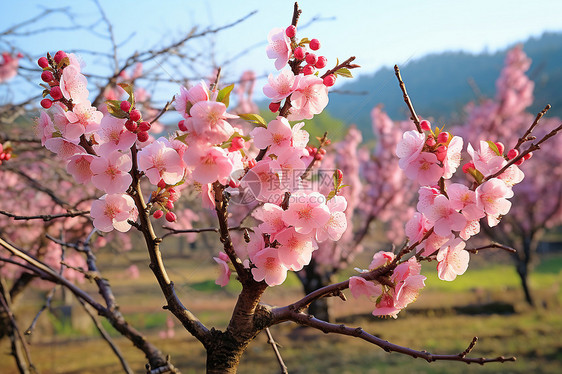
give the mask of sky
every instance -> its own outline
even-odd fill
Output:
[[[356,1],[304,0],[298,3],[303,11],[298,36],[319,39],[323,47],[318,51],[327,57],[329,66],[350,56],[356,56],[356,62],[362,67],[358,74],[372,73],[382,66],[401,65],[428,54],[450,50],[471,52],[494,51],[532,36],[539,36],[545,31],[562,31],[562,1],[554,0],[545,1],[497,0],[447,1],[438,0],[398,1],[362,0]],[[151,1],[113,0],[98,0],[113,25],[117,43],[124,43],[120,50],[122,58],[137,50],[173,41],[195,26],[200,29],[227,24],[243,17],[256,10],[255,14],[242,23],[195,45],[193,50],[220,64],[245,51],[236,60],[224,66],[224,73],[230,76],[239,76],[244,70],[253,69],[260,77],[275,72],[272,60],[267,59],[265,53],[266,37],[271,28],[289,26],[294,2],[285,0],[271,1],[194,0],[190,1],[170,0]],[[85,33],[65,30],[0,40],[0,49],[4,50],[18,45],[34,55],[61,49],[94,49],[109,51],[110,45],[107,40]],[[50,7],[69,7],[72,13],[71,18],[54,15],[27,28],[39,28],[44,26],[69,27],[74,22],[85,25],[94,23],[100,16],[93,1],[78,1],[61,0],[48,3]],[[0,15],[0,31],[39,14],[47,4],[44,0],[7,1]],[[91,70],[99,69],[99,59],[85,54],[83,58]],[[103,25],[98,25],[97,32],[105,32]],[[199,64],[206,65],[204,59]]]

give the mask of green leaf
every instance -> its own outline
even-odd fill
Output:
[[[349,69],[345,68],[341,68],[334,72],[334,73],[337,77],[337,75],[348,78],[353,78],[353,76],[350,71]]]
[[[298,44],[299,46],[303,46],[307,44],[309,44],[310,40],[309,39],[305,37],[306,38],[302,38]]]
[[[180,135],[175,138],[175,140],[178,140],[184,143],[186,143],[186,139],[188,135],[187,132],[186,134]]]
[[[120,105],[121,101],[117,100],[107,100],[106,103],[107,108],[109,113],[114,117],[122,119],[127,118],[127,113],[124,112],[120,107]]]
[[[500,152],[497,146],[494,142],[490,141],[486,141],[491,149],[499,156],[501,156]]]
[[[129,112],[131,111],[134,106],[135,102],[134,97],[134,88],[132,85],[124,83],[118,83],[118,86],[122,88],[129,96],[128,100],[131,105]]]
[[[234,87],[234,84],[230,84],[232,85],[227,86],[220,90],[217,96],[217,102],[221,102],[224,103],[227,108],[229,105],[229,98],[230,94]]]
[[[239,117],[245,120],[259,125],[263,127],[267,128],[267,123],[263,117],[262,117],[258,114],[249,113],[247,114],[238,114]]]
[[[336,194],[337,193],[333,190],[331,191],[330,192],[327,197],[327,201],[333,198]]]

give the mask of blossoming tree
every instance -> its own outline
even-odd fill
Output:
[[[559,137],[545,144],[541,152],[536,153],[533,165],[522,168],[527,177],[514,188],[513,209],[493,231],[485,225],[483,232],[493,240],[507,244],[519,250],[513,256],[527,302],[532,305],[534,300],[527,280],[533,257],[546,228],[552,227],[562,222],[562,172],[560,156],[558,150],[562,145]],[[496,98],[483,100],[479,103],[467,105],[467,120],[457,129],[468,139],[476,142],[478,136],[501,139],[507,144],[518,144],[518,137],[528,128],[528,123],[533,121],[534,115],[525,111],[533,102],[534,83],[525,75],[531,63],[519,45],[507,53],[504,67],[496,83]],[[555,118],[544,118],[541,128],[535,131],[535,136],[544,136],[548,130],[556,127],[561,120]],[[521,150],[517,147],[506,156],[514,158]]]
[[[273,97],[270,109],[279,115],[267,124],[258,114],[232,114],[228,111],[231,86],[221,87],[218,75],[210,86],[203,82],[181,90],[175,101],[175,109],[183,118],[172,136],[152,139],[147,132],[156,118],[149,118],[139,110],[134,89],[129,83],[119,84],[126,94],[126,100],[110,99],[103,106],[90,103],[86,78],[76,56],[62,51],[38,59],[45,85],[41,105],[45,109],[37,123],[42,144],[66,163],[68,173],[79,183],[95,187],[99,197],[91,203],[92,232],[79,241],[71,243],[53,238],[59,244],[76,249],[86,262],[87,274],[96,283],[103,300],[97,301],[61,272],[1,234],[0,246],[11,255],[0,259],[68,289],[82,302],[88,304],[147,356],[149,373],[179,372],[161,351],[130,325],[119,311],[108,281],[100,276],[90,243],[95,232],[128,232],[135,229],[142,234],[152,270],[165,299],[165,307],[207,351],[207,373],[234,373],[246,348],[259,333],[277,324],[289,321],[323,331],[362,339],[382,348],[431,361],[446,360],[482,363],[512,361],[514,357],[480,358],[467,357],[476,342],[476,338],[459,354],[435,354],[395,345],[358,328],[332,324],[306,312],[312,301],[336,295],[345,300],[344,291],[349,289],[353,298],[366,297],[373,302],[373,316],[396,316],[415,299],[424,286],[425,276],[420,274],[422,261],[436,260],[439,278],[450,282],[467,270],[470,250],[465,247],[465,240],[476,233],[481,218],[493,227],[511,208],[512,186],[522,181],[523,175],[516,164],[558,132],[561,126],[531,144],[527,133],[518,146],[520,154],[506,159],[495,143],[481,142],[478,147],[468,146],[474,163],[467,171],[472,179],[468,185],[448,181],[459,166],[463,139],[418,119],[397,68],[396,72],[415,127],[403,135],[396,148],[401,170],[420,187],[417,212],[404,228],[410,242],[396,252],[378,251],[370,263],[348,280],[323,287],[286,306],[270,306],[259,301],[268,288],[283,285],[289,271],[304,270],[321,243],[340,240],[347,227],[345,188],[341,171],[334,172],[329,192],[309,180],[318,150],[306,149],[310,139],[302,121],[322,112],[328,102],[328,93],[338,76],[350,76],[354,57],[327,68],[327,58],[317,55],[320,41],[296,36],[300,10],[296,3],[292,20],[287,28],[276,28],[269,32],[267,54],[281,72],[269,79],[267,89]],[[174,222],[177,218],[174,205],[183,186],[194,186],[200,193],[202,204],[215,212],[221,250],[214,259],[222,271],[216,283],[226,286],[233,272],[242,288],[225,331],[205,326],[177,295],[160,250],[164,238],[156,235],[155,226],[164,220]],[[229,221],[229,211],[236,208],[233,196],[248,198],[259,224],[233,227]],[[256,125],[250,132],[230,122],[238,116]],[[234,241],[233,232],[243,231],[243,241]],[[10,309],[5,295],[0,300],[5,311]],[[16,320],[9,318],[14,331],[18,331]],[[326,144],[326,136],[320,139],[320,147]],[[528,131],[536,127],[538,118]]]

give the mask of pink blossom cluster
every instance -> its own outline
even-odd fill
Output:
[[[15,56],[7,52],[2,52],[2,58],[0,61],[0,84],[9,80],[16,76],[19,65],[19,60],[24,56],[20,53],[16,54]]]
[[[512,165],[499,175],[495,176],[507,163],[509,158],[503,155],[503,144],[483,141],[479,142],[479,148],[475,150],[470,143],[467,150],[472,160],[463,166],[463,171],[469,175],[474,182],[470,188],[462,183],[445,183],[460,164],[460,154],[462,150],[462,138],[452,137],[447,132],[432,131],[425,120],[421,127],[430,134],[413,131],[406,132],[397,147],[397,154],[400,158],[400,165],[409,177],[422,184],[418,192],[419,196],[417,211],[407,223],[405,228],[406,234],[411,243],[418,243],[419,256],[429,257],[436,254],[439,279],[452,280],[467,269],[469,258],[468,252],[464,251],[465,241],[480,232],[480,219],[486,217],[489,226],[495,226],[504,214],[508,214],[511,204],[507,199],[513,197],[512,186],[522,181],[524,175],[516,165]],[[443,152],[441,158],[435,155]]]
[[[9,142],[3,143],[5,144],[0,143],[0,164],[1,166],[2,162],[10,160],[12,156],[12,152],[11,154],[12,149],[11,145]]]
[[[376,316],[390,316],[397,319],[397,314],[409,304],[415,301],[420,291],[425,285],[426,276],[420,275],[421,268],[421,264],[413,257],[406,261],[401,263],[395,268],[391,277],[389,278],[390,284],[383,284],[376,282],[370,281],[360,276],[352,276],[349,280],[349,288],[354,298],[359,298],[362,294],[375,304],[375,308],[372,314]],[[380,251],[375,254],[368,270],[363,270],[364,273],[375,270],[381,267],[389,264],[394,260],[395,256],[392,252],[386,252]]]
[[[335,83],[335,75],[331,74],[326,77],[321,78],[314,74],[317,69],[325,68],[327,60],[324,56],[317,56],[313,51],[320,49],[320,44],[317,39],[304,39],[298,42],[295,40],[296,30],[293,25],[286,29],[276,28],[272,29],[268,36],[267,56],[271,59],[275,59],[275,68],[282,71],[276,76],[269,74],[268,82],[263,89],[264,94],[271,99],[270,109],[273,113],[280,111],[282,100],[287,100],[290,104],[290,109],[287,119],[294,120],[310,119],[315,115],[321,113],[328,103],[328,88]],[[307,44],[311,51],[307,52]],[[307,63],[301,67],[302,62]]]

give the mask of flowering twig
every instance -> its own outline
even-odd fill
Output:
[[[541,118],[551,109],[551,105],[547,104],[543,110],[537,114],[537,115],[534,121],[531,126],[527,129],[523,136],[520,137],[515,147],[513,148],[518,151],[520,150],[520,146],[525,142],[531,140],[529,137],[534,129],[538,124]],[[533,139],[534,141],[534,136]]]
[[[464,249],[467,251],[474,254],[478,253],[479,250],[487,249],[491,249],[495,248],[502,249],[506,251],[511,253],[515,253],[517,252],[515,249],[508,246],[497,243],[491,243],[491,244],[475,248],[468,249]]]
[[[395,74],[399,82],[400,88],[403,94],[404,100],[409,110],[411,115],[411,119],[414,123],[418,132],[421,133],[423,132],[421,128],[419,118],[416,113],[411,101],[407,93],[406,87],[403,81],[401,76],[399,67],[396,64],[394,67]]]

